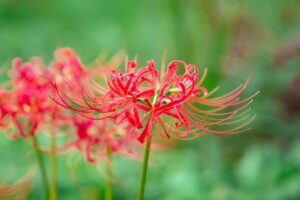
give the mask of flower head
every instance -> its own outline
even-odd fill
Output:
[[[10,86],[1,92],[2,99],[1,112],[1,120],[10,118],[15,125],[17,129],[22,137],[32,136],[35,134],[39,124],[46,120],[45,116],[49,113],[53,113],[59,107],[52,103],[50,97],[49,99],[49,94],[51,90],[51,85],[49,80],[51,80],[51,75],[47,68],[44,67],[40,59],[36,58],[31,59],[28,63],[23,63],[19,58],[14,59],[12,64],[13,68],[9,73],[11,80]]]
[[[91,119],[96,119],[94,116],[96,112],[97,120],[112,119],[118,124],[126,122],[132,125],[136,130],[140,130],[137,138],[142,144],[148,136],[151,136],[154,129],[163,137],[173,137],[179,139],[190,139],[210,133],[215,134],[232,134],[242,131],[242,128],[251,122],[254,118],[249,112],[248,108],[254,95],[244,99],[239,99],[248,84],[249,80],[243,85],[220,97],[210,97],[215,93],[217,89],[209,91],[202,85],[208,70],[203,71],[201,76],[199,76],[199,69],[194,65],[189,65],[182,61],[176,60],[169,63],[165,72],[162,66],[160,74],[155,66],[154,61],[149,60],[146,67],[136,69],[136,61],[127,61],[125,72],[121,70],[113,70],[107,75],[106,82],[106,87],[93,85],[93,90],[90,89],[83,92],[83,100],[76,99],[73,103],[81,107],[75,107],[68,103],[69,98],[63,95],[60,96],[62,101],[67,107],[76,111],[86,116]]]

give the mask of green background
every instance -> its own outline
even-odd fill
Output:
[[[67,0],[0,0],[0,60],[1,68],[8,67],[13,57],[21,57],[26,60],[33,56],[42,56],[48,64],[56,47],[67,47],[74,49],[86,64],[90,63],[101,53],[111,56],[124,49],[132,59],[137,54],[139,64],[143,66],[147,59],[154,59],[159,64],[165,52],[168,62],[172,59],[181,59],[189,63],[194,63],[201,69],[207,65],[209,73],[204,85],[210,89],[221,85],[220,94],[227,92],[246,80],[250,73],[253,77],[244,97],[260,90],[253,104],[253,112],[257,114],[256,120],[251,124],[252,130],[242,134],[219,136],[210,135],[186,142],[179,142],[175,148],[160,152],[151,153],[151,161],[148,175],[145,199],[180,200],[209,199],[224,200],[256,199],[285,200],[300,199],[300,80],[300,2],[295,0],[246,0],[242,1],[232,0],[227,1],[215,0],[157,0],[147,1],[129,0],[125,1]],[[93,165],[87,164],[83,158],[76,168],[77,181],[73,181],[66,163],[67,155],[59,155],[58,187],[59,199],[102,199],[104,191],[104,181]],[[28,144],[22,140],[10,141],[1,133],[0,138],[0,182],[13,182],[23,175],[35,162],[32,150]],[[114,185],[114,199],[136,199],[140,170],[140,162],[116,157],[112,160],[117,181]],[[42,199],[43,195],[39,174],[36,174],[33,187],[28,199]],[[7,79],[2,72],[1,82]]]

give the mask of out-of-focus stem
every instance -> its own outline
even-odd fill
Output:
[[[112,184],[111,180],[112,176],[112,171],[110,161],[111,163],[111,150],[109,146],[107,146],[107,161],[108,159],[107,166],[107,176],[105,184],[105,200],[112,200]]]
[[[35,136],[32,136],[33,147],[34,147],[35,152],[39,167],[41,175],[42,182],[44,189],[45,195],[45,199],[49,199],[49,188],[47,176],[45,168],[45,166],[42,154],[38,149],[38,144],[37,140]]]
[[[50,172],[51,176],[50,183],[50,200],[56,200],[57,198],[56,178],[56,139],[54,134],[52,131],[51,143],[51,147],[50,164]]]
[[[143,200],[144,198],[144,193],[146,181],[146,177],[147,173],[148,163],[150,151],[151,141],[151,135],[149,135],[146,142],[145,146],[144,157],[143,163],[141,176],[140,181],[140,186],[137,200]]]

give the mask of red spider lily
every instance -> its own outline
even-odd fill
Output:
[[[53,79],[57,77],[61,77],[62,74],[74,82],[78,82],[85,76],[86,71],[78,58],[71,49],[65,48],[63,49],[58,49],[55,54],[55,58],[50,68],[45,67],[42,62],[42,60],[36,57],[31,59],[28,63],[24,63],[18,58],[13,60],[13,68],[9,73],[11,79],[10,90],[4,91],[0,93],[1,97],[0,116],[1,127],[7,126],[7,118],[11,118],[11,119],[21,136],[24,137],[33,136],[36,132],[40,125],[51,124],[52,128],[50,129],[55,129],[63,122],[65,122],[66,118],[63,111],[60,110],[63,109],[51,100],[50,95],[54,93]]]
[[[108,74],[106,80],[107,88],[102,87],[95,84],[86,87],[87,89],[82,93],[84,98],[70,98],[66,95],[62,95],[58,90],[61,105],[73,110],[91,119],[114,119],[119,124],[127,122],[137,129],[142,129],[137,139],[143,144],[147,136],[152,135],[153,126],[162,137],[174,137],[178,139],[191,139],[208,133],[217,134],[230,134],[241,132],[243,127],[250,123],[255,117],[248,113],[248,108],[254,95],[244,99],[238,99],[248,84],[249,80],[243,85],[220,97],[209,98],[217,89],[208,92],[206,88],[202,86],[204,80],[207,72],[206,69],[200,77],[197,67],[193,65],[189,65],[182,61],[175,60],[168,64],[166,73],[163,73],[163,66],[160,76],[155,66],[153,61],[149,61],[146,66],[135,71],[136,61],[128,61],[126,67],[126,72],[113,70]],[[178,68],[182,65],[183,69]]]
[[[5,108],[9,108],[6,113],[6,115],[9,115],[17,128],[19,132],[22,137],[32,136],[35,134],[38,127],[40,123],[43,123],[46,119],[46,114],[53,113],[59,108],[53,103],[49,97],[49,93],[51,92],[51,85],[49,81],[51,78],[51,74],[49,70],[43,66],[40,60],[34,57],[30,62],[26,63],[22,63],[21,59],[15,59],[13,62],[13,69],[10,73],[12,81],[12,89],[8,92],[9,96],[9,101],[7,101],[8,105]]]

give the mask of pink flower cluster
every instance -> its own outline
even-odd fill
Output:
[[[217,89],[209,92],[203,85],[207,72],[205,68],[202,72],[195,66],[179,60],[171,61],[166,67],[162,65],[159,72],[153,60],[148,61],[145,67],[138,67],[135,60],[127,61],[125,65],[125,71],[109,64],[106,66],[100,65],[95,69],[89,69],[84,66],[74,52],[70,49],[66,48],[56,50],[53,62],[47,68],[39,58],[33,58],[28,62],[23,63],[20,59],[15,59],[12,64],[12,69],[9,73],[12,82],[9,87],[0,90],[0,127],[10,132],[9,126],[13,125],[14,131],[24,138],[35,136],[39,132],[47,132],[51,129],[51,136],[66,135],[72,139],[57,147],[57,151],[65,151],[74,148],[84,152],[88,161],[92,162],[98,157],[107,153],[108,149],[113,152],[131,152],[130,144],[137,140],[143,144],[147,138],[151,139],[157,136],[187,140],[208,134],[232,134],[246,130],[245,126],[249,124],[254,118],[249,111],[249,107],[255,94],[243,99],[239,98],[247,86],[249,79],[243,85],[220,97],[213,97]]]
[[[57,152],[64,152],[72,149],[76,149],[85,154],[87,161],[94,162],[101,157],[106,155],[109,148],[109,152],[130,153],[128,142],[133,141],[132,132],[126,131],[129,127],[124,124],[115,127],[109,120],[96,121],[83,117],[62,107],[52,100],[57,96],[56,88],[58,87],[67,92],[73,93],[80,96],[85,79],[91,75],[97,69],[89,70],[84,67],[80,60],[72,50],[67,48],[56,50],[54,59],[51,64],[47,67],[43,64],[42,60],[36,57],[25,63],[20,59],[17,58],[12,61],[12,68],[9,72],[10,81],[5,88],[0,88],[0,128],[5,131],[10,138],[15,139],[20,136],[25,139],[29,139],[37,134],[41,134],[53,137],[58,137],[65,136],[62,143],[55,148]],[[51,151],[46,147],[42,145],[36,148],[46,151]],[[106,70],[110,66],[102,66]],[[76,87],[72,87],[71,83],[76,85]]]

